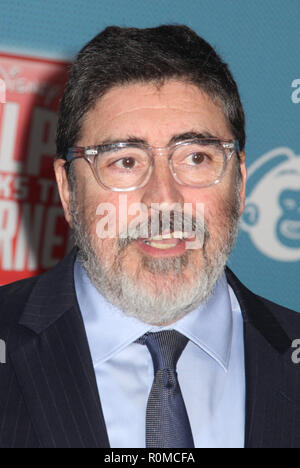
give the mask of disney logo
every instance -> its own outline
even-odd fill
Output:
[[[57,97],[61,95],[62,90],[60,85],[54,85],[45,81],[46,82],[33,81],[28,79],[22,75],[22,71],[20,67],[16,66],[12,66],[8,71],[2,66],[0,64],[0,103],[1,101],[1,83],[5,85],[6,90],[20,94],[35,94],[45,98],[45,105],[50,105],[53,100]]]

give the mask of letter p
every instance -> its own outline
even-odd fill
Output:
[[[5,104],[6,102],[6,85],[4,80],[0,78],[0,104]]]

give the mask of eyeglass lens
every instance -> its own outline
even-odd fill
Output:
[[[206,142],[200,143],[196,142],[176,147],[172,153],[171,162],[171,167],[174,174],[183,184],[200,186],[214,183],[222,174],[226,159],[225,151],[222,145],[215,142]],[[108,187],[112,187],[121,189],[125,189],[142,185],[152,168],[153,160],[150,153],[146,149],[128,145],[128,146],[120,148],[112,148],[97,155],[95,162],[95,167],[98,176],[101,182]]]

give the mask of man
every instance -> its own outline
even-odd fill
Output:
[[[255,295],[244,287],[225,265],[237,235],[238,221],[244,207],[246,179],[244,115],[236,84],[226,66],[210,45],[185,26],[162,26],[145,30],[110,27],[93,39],[79,54],[73,66],[60,109],[55,170],[65,217],[74,232],[76,247],[63,262],[43,276],[3,287],[0,291],[1,324],[0,335],[7,345],[7,363],[0,366],[0,445],[6,447],[300,447],[300,389],[299,370],[292,360],[293,340],[300,337],[300,316]]]

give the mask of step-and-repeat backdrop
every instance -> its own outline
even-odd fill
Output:
[[[64,220],[53,175],[53,156],[55,152],[55,134],[58,106],[71,61],[78,50],[99,31],[108,25],[148,27],[164,23],[187,24],[212,43],[229,64],[239,85],[247,119],[247,134],[248,186],[246,208],[242,218],[239,239],[228,264],[247,286],[270,299],[300,311],[300,127],[300,30],[299,26],[300,4],[299,0],[208,0],[89,0],[54,0],[43,2],[32,0],[25,2],[0,0],[0,285],[43,272],[55,265],[66,253],[70,247],[69,232]]]
[[[55,265],[66,253],[69,237],[53,175],[53,156],[55,152],[55,139],[58,104],[63,91],[67,75],[67,64],[57,62],[0,53],[0,76],[4,83],[2,94],[3,104],[0,109],[0,190],[0,285],[43,272]]]

